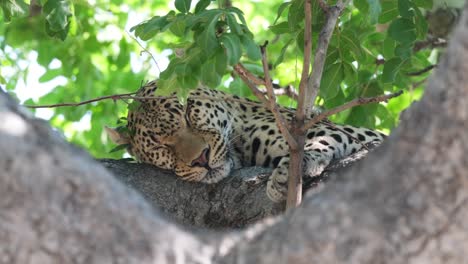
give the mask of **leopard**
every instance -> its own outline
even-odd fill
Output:
[[[183,105],[176,95],[156,97],[157,81],[151,81],[139,89],[136,95],[140,99],[138,106],[128,112],[126,130],[106,129],[112,140],[118,144],[126,144],[128,152],[140,162],[152,164],[160,168],[173,171],[182,180],[211,184],[216,183],[229,176],[232,171],[241,167],[252,166],[271,167],[273,170],[267,181],[266,194],[270,200],[276,203],[286,200],[290,153],[287,142],[276,124],[274,114],[261,103],[204,86],[200,86],[189,93]],[[385,134],[366,128],[331,123],[328,119],[317,123],[305,133],[305,139],[302,178],[307,179],[319,176],[332,160],[344,158],[362,149],[365,144],[380,144],[385,138]],[[291,121],[294,117],[294,112],[287,108],[280,107],[279,111],[286,121]]]

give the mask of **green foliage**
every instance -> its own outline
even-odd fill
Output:
[[[258,47],[253,40],[253,35],[249,29],[243,13],[240,9],[233,7],[207,9],[210,1],[201,1],[194,7],[194,13],[190,13],[191,1],[182,0],[174,2],[177,10],[171,10],[164,16],[156,16],[131,28],[136,36],[144,40],[148,40],[169,30],[176,38],[174,43],[170,44],[170,47],[178,49],[181,55],[173,57],[167,69],[161,73],[157,94],[165,95],[175,91],[179,94],[185,95],[200,82],[210,86],[215,87],[219,85],[223,75],[227,73],[227,69],[224,65],[224,60],[231,66],[237,64],[243,55],[254,61],[260,59],[261,55]],[[215,70],[213,65],[217,62],[221,62],[221,69]]]
[[[304,0],[280,1],[233,1],[234,7],[223,7],[220,1],[203,0],[197,1],[186,0],[156,1],[147,4],[133,0],[118,1],[102,0],[93,5],[81,1],[59,0],[39,0],[40,12],[33,15],[28,1],[18,0],[0,1],[3,14],[0,21],[0,84],[6,84],[7,90],[14,91],[32,75],[42,83],[52,83],[60,79],[61,83],[40,98],[25,102],[31,104],[45,104],[65,102],[77,102],[101,96],[135,91],[144,81],[159,77],[157,94],[164,95],[176,92],[181,100],[200,83],[247,97],[253,97],[249,89],[232,71],[232,66],[240,62],[253,74],[263,76],[259,43],[269,42],[267,49],[273,80],[281,85],[291,85],[298,87],[302,65],[304,34]],[[399,113],[413,101],[419,99],[423,91],[421,83],[430,73],[414,76],[408,74],[436,63],[437,50],[414,50],[415,42],[426,39],[428,26],[423,14],[425,9],[432,8],[432,0],[355,0],[343,11],[330,42],[318,98],[316,104],[327,109],[335,107],[359,97],[374,96],[402,89],[407,93],[387,103],[361,106],[340,113],[331,118],[338,122],[375,128],[388,132],[397,125]],[[52,109],[51,123],[63,131],[70,140],[88,149],[97,157],[120,157],[124,151],[109,153],[111,147],[102,129],[104,125],[115,125],[118,116],[125,116],[127,110],[137,107],[139,103],[103,101],[84,106]],[[163,66],[160,75],[150,72],[152,64],[149,55],[139,61],[141,48],[124,30],[129,22],[131,30],[157,58],[158,63],[163,60],[162,54],[168,54],[169,64]],[[315,50],[317,41],[326,17],[316,1],[312,1],[312,54]],[[38,73],[30,66],[31,54],[37,54],[36,62],[45,72]],[[295,107],[295,102],[288,97],[280,96],[277,101],[284,106]],[[77,128],[76,122],[82,123],[89,118],[90,128]],[[140,23],[142,17],[148,19]]]

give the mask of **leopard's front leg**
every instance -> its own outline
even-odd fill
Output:
[[[289,166],[290,158],[288,154],[282,158],[273,172],[267,183],[267,196],[274,202],[280,202],[286,199],[287,195],[288,175]],[[309,150],[304,153],[303,164],[303,177],[312,177],[320,175],[321,173],[331,161],[332,157],[329,156],[317,151],[313,150]]]

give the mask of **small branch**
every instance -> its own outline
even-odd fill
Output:
[[[328,48],[330,40],[334,30],[337,21],[339,16],[348,2],[349,0],[344,3],[340,0],[339,0],[335,6],[328,8],[326,21],[320,33],[319,37],[313,66],[311,75],[309,75],[307,83],[307,89],[304,95],[305,99],[304,106],[306,116],[309,116],[311,113],[312,107],[316,99],[319,89]]]
[[[252,74],[244,67],[239,63],[234,66],[235,71],[246,84],[263,105],[268,106],[269,104],[268,100],[266,98],[263,93],[259,90],[255,84],[259,82],[258,78]],[[261,82],[265,83],[263,81],[263,80]]]
[[[421,75],[431,70],[436,67],[438,66],[435,63],[434,65],[430,65],[418,71],[412,72],[407,73],[406,75],[411,76],[416,76]]]
[[[441,47],[445,47],[447,46],[447,42],[445,39],[439,38],[429,38],[428,40],[416,42],[413,48],[414,53],[415,52],[419,51],[428,47],[433,48]]]
[[[315,116],[311,119],[304,125],[303,130],[305,132],[309,129],[313,127],[314,125],[327,117],[345,110],[351,108],[355,106],[373,103],[386,101],[390,99],[398,96],[402,94],[403,90],[398,92],[387,95],[383,95],[374,97],[360,98],[358,98],[347,103],[325,112]]]
[[[273,87],[270,76],[269,71],[267,57],[266,47],[267,43],[264,44],[266,45],[260,46],[262,57],[262,62],[264,73],[264,80],[267,92],[269,99],[269,108],[275,117],[276,123],[281,133],[285,138],[290,148],[295,149],[299,147],[296,141],[292,136],[288,129],[287,124],[284,118],[281,114],[278,106],[276,102],[276,97],[273,91]]]
[[[273,91],[276,96],[280,96],[282,95],[287,96],[295,100],[298,100],[298,96],[299,97],[293,86],[289,85],[288,85],[284,87],[278,86],[280,85],[273,84],[274,91],[273,89]],[[263,94],[267,94],[267,93],[266,89],[259,88],[259,89]]]
[[[305,103],[306,98],[307,100],[306,94],[310,87],[307,87],[308,84],[307,79],[309,74],[311,61],[312,39],[311,34],[312,36],[312,32],[311,13],[312,15],[311,6],[311,0],[306,0],[304,4],[305,16],[304,42],[304,55],[303,66],[299,88],[299,92],[298,105],[296,111],[296,119],[301,120],[305,120],[307,109],[304,107]]]
[[[126,33],[141,47],[142,51],[142,52],[141,52],[140,51],[140,56],[143,51],[144,52],[148,54],[149,54],[156,66],[159,72],[160,73],[161,73],[161,69],[160,69],[156,59],[155,58],[151,52],[150,52],[144,47],[143,46],[135,37],[128,32]]]
[[[64,103],[45,105],[35,105],[37,106],[31,105],[24,105],[25,107],[34,109],[43,108],[53,108],[57,107],[74,106],[78,106],[104,100],[111,99],[114,101],[120,99],[135,99],[136,97],[131,96],[137,93],[135,92],[132,93],[120,94],[114,95],[104,96],[84,101],[76,103]]]
[[[253,84],[257,86],[265,86],[265,80],[256,76],[246,69],[241,63],[238,64],[234,66],[234,70],[241,78],[244,82],[248,81]],[[294,100],[298,100],[298,95],[294,88],[290,85],[288,85],[284,87],[282,87],[276,84],[272,84],[274,89],[274,94],[277,95],[285,95],[294,99]],[[256,88],[264,95],[268,94],[267,93],[266,89]]]
[[[239,63],[234,66],[234,70],[243,80],[245,79],[252,83],[253,84],[258,86],[261,85],[265,85],[265,81],[263,79],[259,78],[251,73],[240,63]]]
[[[317,1],[320,8],[326,13],[329,11],[329,7],[327,3],[323,0],[319,0]]]

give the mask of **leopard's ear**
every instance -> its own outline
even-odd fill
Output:
[[[114,129],[107,126],[104,127],[104,128],[109,137],[115,144],[120,145],[128,144],[130,143],[130,139],[128,134],[124,132],[120,132],[118,129]]]

